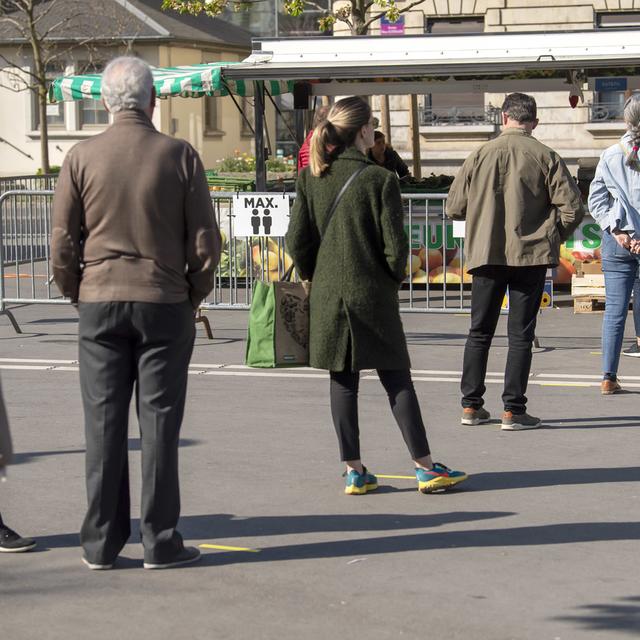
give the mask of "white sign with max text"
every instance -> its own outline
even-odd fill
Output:
[[[290,203],[288,195],[269,193],[247,193],[235,195],[232,204],[234,236],[238,237],[247,236],[284,236],[288,228],[290,211]]]

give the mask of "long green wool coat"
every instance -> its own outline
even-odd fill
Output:
[[[354,147],[349,147],[339,156],[323,176],[315,178],[306,167],[297,180],[297,193],[286,238],[286,246],[301,277],[312,281],[310,300],[310,363],[313,367],[335,371],[370,369],[402,369],[411,367],[399,312],[398,289],[404,279],[409,247],[404,229],[402,205],[398,180],[392,173],[370,161]],[[334,213],[321,244],[320,233],[335,197],[348,178],[363,162],[368,166],[349,186]],[[349,340],[351,344],[351,360],[347,361]]]

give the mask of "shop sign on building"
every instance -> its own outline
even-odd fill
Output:
[[[627,78],[623,77],[611,77],[607,78],[595,78],[595,91],[600,93],[620,91],[626,91],[627,87]]]
[[[391,22],[386,16],[382,16],[380,23],[380,31],[381,35],[404,35],[405,31],[405,21],[404,16],[400,16],[397,21]]]

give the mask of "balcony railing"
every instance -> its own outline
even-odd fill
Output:
[[[609,103],[603,102],[589,103],[589,122],[623,121],[624,106],[618,102],[613,102]]]
[[[484,107],[470,106],[453,106],[449,107],[423,107],[420,113],[421,124],[426,126],[469,125],[499,125],[501,111],[499,108],[491,106]]]

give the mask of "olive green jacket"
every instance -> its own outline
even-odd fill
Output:
[[[519,128],[506,128],[497,138],[486,143],[468,157],[451,186],[447,202],[446,212],[449,217],[458,220],[466,220],[465,251],[468,271],[486,265],[526,266],[559,264],[560,244],[570,236],[580,223],[585,213],[579,191],[564,162],[559,155]]]
[[[391,172],[374,164],[352,146],[342,153],[322,177],[314,177],[306,167],[297,180],[297,193],[286,238],[286,246],[301,277],[312,280],[310,299],[310,366],[334,371],[370,369],[404,369],[410,366],[406,343],[399,312],[398,289],[404,279],[408,253],[408,240],[404,230],[402,205],[398,180]],[[346,181],[363,163],[369,165],[348,188],[335,211],[321,243],[320,234],[334,199]],[[351,345],[350,359],[346,356]]]

